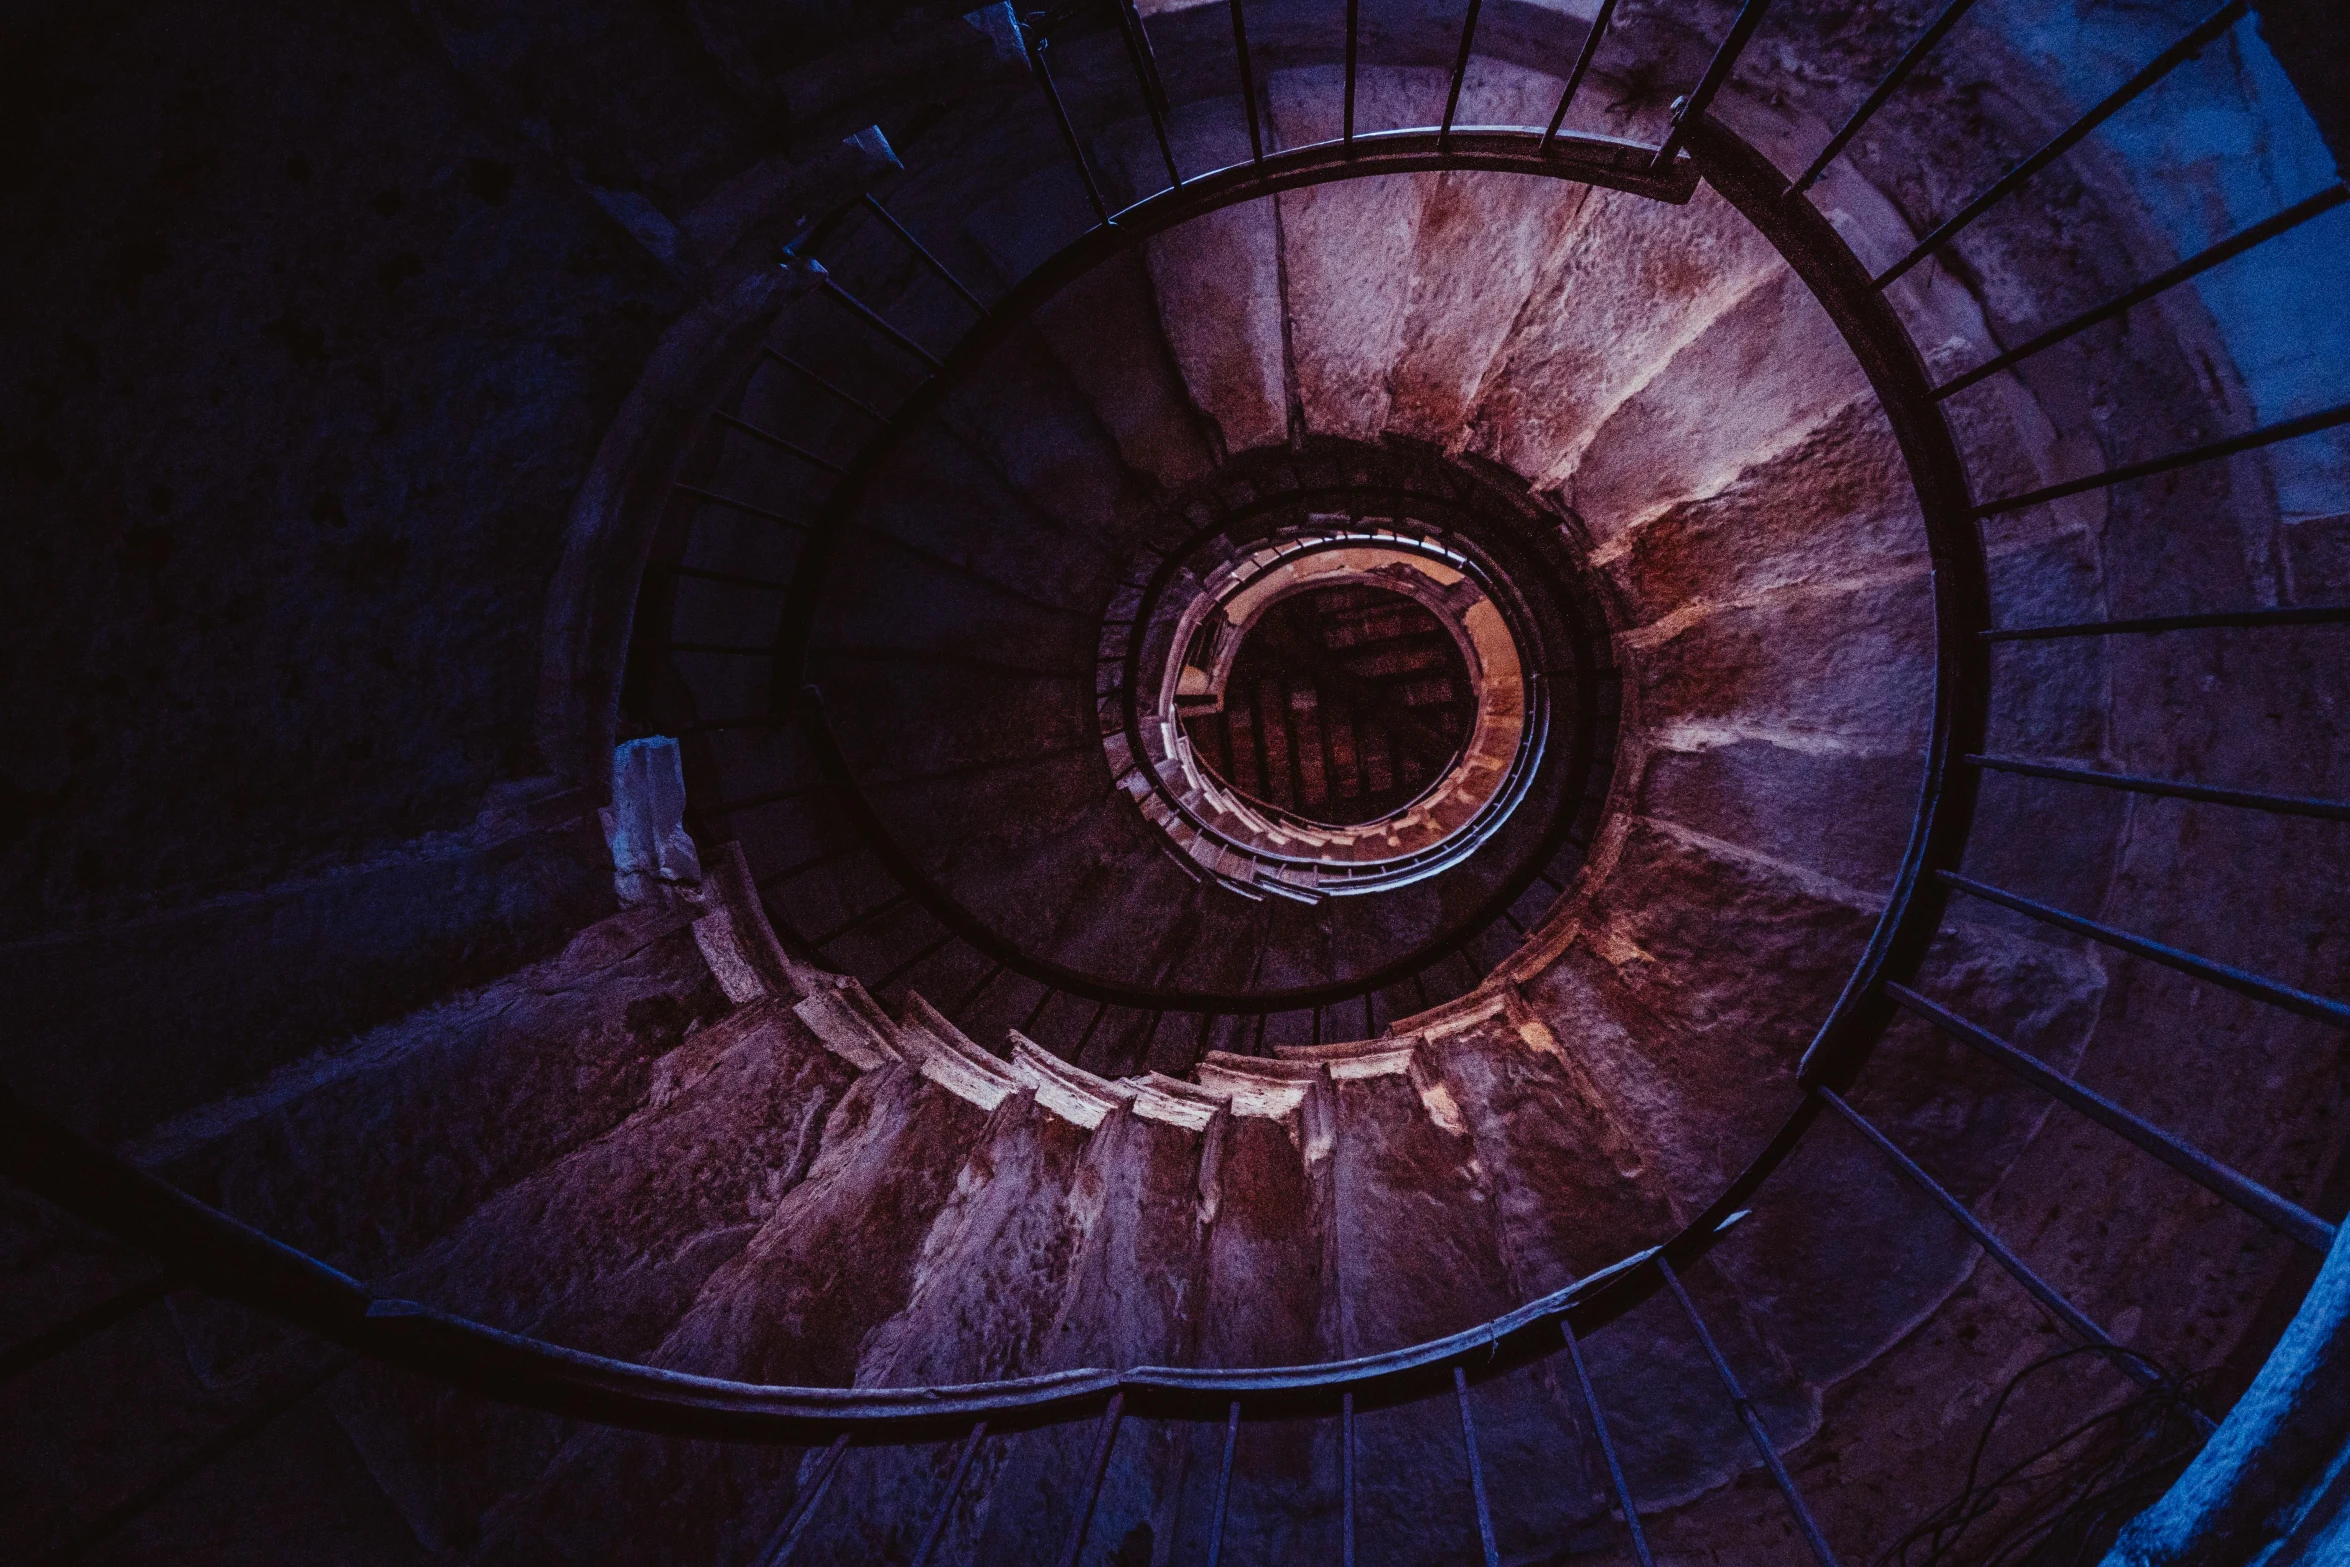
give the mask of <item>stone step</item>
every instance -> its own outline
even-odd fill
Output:
[[[633,1359],[656,1347],[714,1271],[736,1255],[812,1165],[826,1119],[857,1075],[782,1004],[770,999],[745,1008],[701,1032],[663,1061],[646,1107],[602,1137],[500,1193],[450,1235],[379,1284],[378,1289],[588,1352]],[[467,1547],[479,1518],[500,1498],[533,1480],[560,1444],[563,1422],[460,1394],[395,1372],[362,1367],[338,1382],[332,1406],[373,1472],[396,1497],[417,1537],[445,1550]]]
[[[558,957],[325,1050],[266,1077],[239,1094],[176,1118],[129,1145],[125,1154],[224,1211],[365,1278],[413,1255],[498,1191],[623,1121],[655,1093],[662,1062],[733,1006],[690,929],[697,910],[681,904],[627,910],[581,932]],[[392,1126],[432,1128],[432,1179],[418,1179],[416,1145],[378,1132]]]
[[[1494,357],[1468,414],[1469,450],[1503,463],[1541,489],[1561,483],[1600,424],[1737,299],[1783,267],[1741,216],[1702,185],[1689,205],[1676,207],[1613,191],[1593,190],[1575,209],[1571,230],[1559,235],[1517,317],[1509,341]]]
[[[1219,210],[1146,240],[1144,252],[1158,303],[1159,324],[1194,403],[1213,425],[1224,453],[1279,444],[1288,438],[1287,377],[1284,365],[1274,198],[1262,198]],[[1179,165],[1187,175],[1246,161],[1250,153],[1241,101],[1234,97],[1177,105],[1169,117],[1169,136]],[[1134,187],[1156,189],[1165,179],[1155,143],[1128,130],[1112,149]]]
[[[991,1116],[900,1061],[885,1061],[860,1076],[832,1112],[808,1176],[784,1194],[743,1248],[709,1277],[695,1302],[648,1358],[656,1364],[704,1375],[800,1385],[845,1385],[853,1374],[866,1335],[905,1308],[918,1283],[923,1249],[939,1212],[953,1200],[965,1159],[988,1138]],[[541,1480],[504,1503],[490,1518],[477,1559],[488,1562],[610,1555],[693,1554],[702,1559],[748,1557],[765,1543],[790,1505],[798,1454],[789,1450],[709,1443],[590,1428],[569,1438]]]

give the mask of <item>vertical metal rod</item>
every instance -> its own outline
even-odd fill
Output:
[[[2155,634],[2211,628],[2261,628],[2295,625],[2350,623],[2350,603],[2228,611],[2189,615],[1989,629],[1976,633],[1984,642],[1994,642],[2124,634]]]
[[[1342,1567],[1356,1567],[1355,1456],[1355,1412],[1353,1391],[1342,1394],[1341,1428],[1342,1550]]]
[[[959,1020],[963,1013],[976,1002],[980,997],[1004,971],[1006,965],[997,961],[979,982],[951,1010],[948,1015]]]
[[[1931,396],[1937,402],[2075,335],[2093,325],[2109,320],[2189,279],[2294,228],[2350,199],[2350,188],[2339,182],[2205,250],[2140,284],[1933,388]]]
[[[916,256],[944,281],[974,309],[985,315],[987,307],[945,264],[896,219],[876,197],[868,192],[863,199],[865,205],[914,252]]]
[[[2101,924],[1948,871],[1938,871],[1935,878],[1950,887],[2123,952],[2142,957],[2264,1003],[2350,1030],[2350,1004],[2284,986],[2278,982]]]
[[[1033,1038],[1035,1026],[1038,1019],[1042,1015],[1050,1001],[1057,992],[1048,986],[1040,996],[1036,1004],[1022,1024],[1021,1032]]]
[[[1317,1047],[1322,1044],[1322,1008],[1318,1004],[1311,1009],[1312,1017],[1312,1044]]]
[[[868,403],[847,391],[793,357],[771,347],[761,349],[765,356],[806,379],[820,389],[858,412],[879,423],[888,423],[888,417]]]
[[[1581,1351],[1578,1338],[1569,1319],[1561,1317],[1561,1326],[1579,1388],[1631,1539],[1634,1557],[1640,1567],[1655,1567],[1629,1487]]]
[[[1265,153],[1253,68],[1247,39],[1242,0],[1228,0],[1248,125],[1253,162],[1262,163]]]
[[[714,410],[712,416],[718,422],[741,432],[762,443],[836,476],[845,474],[846,470],[843,465],[821,456],[788,439],[724,410]]]
[[[1023,24],[1020,29],[1033,73],[1045,93],[1066,145],[1079,173],[1089,201],[1101,223],[1108,223],[1109,211],[1097,185],[1075,128],[1054,82],[1045,54],[1050,42],[1035,29]]]
[[[1560,130],[1573,100],[1590,68],[1616,7],[1617,0],[1601,0],[1567,80],[1557,107],[1538,150],[1547,154]]]
[[[804,1536],[806,1526],[829,1485],[850,1441],[849,1433],[844,1431],[835,1438],[819,1461],[816,1473],[800,1498],[796,1499],[768,1552],[761,1559],[761,1567],[785,1567]]]
[[[1259,1012],[1251,1054],[1261,1057],[1264,1053],[1264,1039],[1269,1018],[1269,1014]]]
[[[1944,1033],[1970,1045],[2005,1068],[2121,1136],[2246,1213],[2321,1254],[2329,1251],[2335,1238],[2335,1227],[2032,1057],[2001,1038],[1952,1013],[1905,986],[1887,984],[1887,996]]]
[[[1376,1037],[1377,1030],[1373,995],[1367,992],[1363,997],[1365,1020],[1365,1032],[1364,1037],[1368,1039]]]
[[[1166,104],[1163,84],[1158,77],[1145,26],[1134,0],[1117,0],[1121,29],[1172,187],[1179,190],[1183,184],[1172,150],[1166,122]]]
[[[2107,1348],[2115,1347],[2109,1336],[2034,1272],[1988,1230],[1955,1196],[1946,1190],[1835,1092],[1821,1088],[1815,1092],[1886,1157],[1907,1180],[1943,1208],[2053,1319],[2085,1343]],[[2146,1385],[2157,1385],[2161,1379],[2151,1368],[2133,1357],[2116,1357],[2123,1370]]]
[[[1678,153],[1688,125],[1703,117],[1763,18],[1770,0],[1745,0],[1731,28],[1693,91],[1678,107],[1651,165],[1652,172],[1661,173],[1669,169]]]
[[[1476,1440],[1475,1429],[1469,1402],[1465,1368],[1457,1363],[1453,1369],[1453,1377],[1485,1567],[1501,1567]]]
[[[924,947],[876,981],[872,988],[876,993],[885,989],[906,973],[949,943],[954,937],[954,933],[949,931]]]
[[[911,900],[911,892],[901,893],[854,916],[848,921],[812,941],[811,945],[818,948],[826,946]]]
[[[826,274],[821,281],[825,294],[843,305],[910,354],[935,369],[942,367],[943,362],[917,341],[888,321]]]
[[[986,1432],[988,1422],[984,1418],[975,1424],[961,1445],[939,1504],[915,1552],[907,1567],[925,1567],[947,1526],[956,1500],[979,1445]]]
[[[1215,1498],[1205,1567],[1218,1567],[1227,1513],[1241,1407],[1238,1399],[1229,1403],[1224,1445]]]
[[[1990,517],[2091,490],[2100,489],[2218,459],[2350,423],[2350,403],[2264,426],[2216,441],[2012,495],[1979,503],[1970,510],[1974,517]]]
[[[1810,166],[1783,193],[1790,198],[1808,189],[1841,151],[1903,83],[1920,62],[1965,14],[1975,0],[1950,0],[1839,129]]]
[[[1880,291],[1947,242],[1994,205],[2187,60],[2192,58],[2244,15],[2246,0],[2231,0],[2057,136],[2014,167],[1951,218],[1935,228],[1902,259],[1872,281]]]
[[[1108,1003],[1100,1002],[1080,1037],[1077,1048],[1080,1052],[1093,1035],[1106,1012]]]
[[[1814,1557],[1824,1567],[1837,1567],[1837,1562],[1779,1459],[1772,1440],[1673,1269],[1660,1250],[1655,1257],[1655,1265],[1686,1314],[1735,1409],[1789,1507]]]
[[[1062,1567],[1079,1567],[1085,1540],[1104,1480],[1123,1409],[1123,1390],[1113,1393],[1098,1424],[1094,1449],[1089,1465],[1086,1488],[1061,1558]]]
[[[1351,145],[1355,135],[1355,112],[1358,71],[1359,17],[1360,0],[1346,0],[1346,26],[1342,123],[1342,142]]]
[[[1469,0],[1454,70],[1451,77],[1446,104],[1439,130],[1438,152],[1446,150],[1464,85],[1466,71],[1470,62],[1474,35],[1480,12],[1482,0]]]

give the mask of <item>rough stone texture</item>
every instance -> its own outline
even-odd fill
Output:
[[[1014,1096],[998,1107],[985,1141],[972,1150],[916,1261],[914,1290],[900,1312],[866,1337],[855,1378],[860,1385],[915,1386],[966,1383],[1044,1371],[1055,1319],[1070,1287],[1071,1254],[1083,1243],[1082,1219],[1072,1211],[1073,1188],[1085,1178],[1085,1138],[1077,1128],[1039,1109],[1032,1097]],[[941,1452],[856,1452],[833,1481],[824,1518],[802,1548],[807,1560],[855,1563],[909,1555],[934,1513],[954,1459],[952,1446]],[[999,1437],[983,1446],[958,1495],[942,1546],[952,1560],[966,1554],[1011,1447],[1032,1443],[1033,1437]]]
[[[863,1076],[827,1119],[821,1150],[806,1179],[786,1193],[744,1249],[709,1277],[696,1303],[650,1357],[654,1362],[709,1375],[807,1385],[845,1385],[855,1370],[863,1333],[904,1306],[931,1220],[952,1195],[962,1154],[985,1133],[988,1117],[900,1064]],[[749,1554],[772,1534],[791,1498],[796,1454],[591,1429],[567,1442],[542,1480],[507,1503],[488,1523],[479,1560],[522,1562],[623,1550]]]
[[[1226,208],[1151,240],[1146,249],[1163,328],[1195,403],[1217,427],[1224,451],[1239,451],[1286,440],[1288,425],[1273,206],[1268,198]],[[1185,107],[1174,116],[1170,131],[1181,167],[1218,168],[1247,158],[1248,146],[1239,104],[1227,101]]]
[[[678,913],[652,906],[589,928],[559,959],[273,1074],[245,1094],[178,1119],[131,1148],[132,1154],[199,1197],[364,1276],[421,1247],[487,1196],[619,1121],[653,1090],[657,1063],[696,1025],[725,1010],[725,1001]],[[396,1129],[429,1126],[434,1140],[423,1170]]]
[[[1509,346],[1486,377],[1469,418],[1470,449],[1492,457],[1544,487],[1562,480],[1604,417],[1658,372],[1715,317],[1779,266],[1749,228],[1703,187],[1687,207],[1669,208],[1616,192],[1595,190],[1576,210],[1571,233],[1562,237],[1517,317]]]
[[[769,1002],[700,1031],[656,1065],[646,1105],[603,1136],[501,1192],[449,1236],[382,1282],[382,1287],[491,1324],[593,1352],[632,1358],[653,1348],[693,1301],[709,1274],[737,1254],[811,1164],[826,1116],[854,1076],[794,1019]],[[475,1520],[503,1495],[534,1478],[560,1441],[562,1422],[494,1407],[396,1375],[353,1372],[337,1388],[335,1408],[377,1476],[396,1492],[417,1536],[441,1547],[465,1544]]]
[[[1286,259],[1284,304],[1289,317],[1297,396],[1308,428],[1358,439],[1375,439],[1388,424],[1390,368],[1401,352],[1421,212],[1435,185],[1435,175],[1401,175],[1312,187],[1278,197]],[[1335,138],[1341,131],[1336,72],[1282,72],[1270,78],[1271,126],[1277,144],[1296,145]],[[1403,122],[1411,98],[1444,89],[1433,73],[1361,73],[1356,84],[1356,115],[1364,125]]]

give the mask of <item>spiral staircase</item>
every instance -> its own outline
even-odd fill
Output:
[[[2343,1544],[2320,1414],[2297,1457],[2241,1433],[2295,1387],[2344,1207],[2344,678],[2350,575],[2323,552],[2342,492],[2340,385],[2284,392],[2248,322],[2300,289],[2341,293],[2308,246],[2343,235],[2339,176],[2184,247],[2153,216],[2174,173],[2129,126],[2194,120],[2266,51],[2242,2],[2186,17],[2081,99],[2016,42],[2032,9],[1574,6],[1128,3],[903,16],[785,72],[773,20],[702,7],[699,36],[742,95],[786,100],[804,140],[784,170],[742,175],[663,242],[696,289],[598,451],[554,585],[546,681],[599,798],[614,890],[557,951],[126,1126],[7,1098],[7,1553],[12,1559],[418,1562],[1449,1562],[2312,1561]],[[1401,696],[1432,646],[1459,659],[1441,729]],[[2121,1431],[2129,1452],[2082,1482],[2062,1460]],[[1366,826],[1333,802],[1385,790]]]

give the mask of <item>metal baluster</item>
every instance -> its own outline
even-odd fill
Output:
[[[875,983],[872,988],[875,993],[885,990],[898,979],[945,946],[954,939],[953,931],[948,931],[891,970]]]
[[[1960,1202],[1831,1089],[1814,1091],[1886,1157],[1904,1177],[1945,1210],[2051,1317],[2083,1342],[2107,1349],[2116,1349],[2113,1340],[2003,1244]],[[2157,1386],[2163,1381],[2158,1372],[2137,1357],[2123,1355],[2115,1359],[2127,1375],[2147,1386]]]
[[[1540,144],[1539,151],[1547,154],[1559,132],[1573,100],[1590,68],[1617,5],[1617,0],[1601,0],[1570,73],[1554,114]]]
[[[2350,197],[2350,187],[2336,183],[2262,222],[2204,250],[2123,293],[1933,388],[1930,395],[1937,402],[2004,370],[2099,323],[2114,318],[2165,291],[2337,207]]]
[[[1447,148],[1472,51],[1473,40],[1482,0],[1469,0],[1455,66],[1451,78],[1445,107],[1439,130],[1438,149],[1441,153]]]
[[[1358,69],[1359,13],[1360,0],[1346,0],[1346,25],[1342,125],[1342,142],[1351,145],[1355,137],[1355,112]]]
[[[1057,992],[1048,986],[1044,990],[1021,1026],[1021,1032],[1033,1038],[1036,1024]]]
[[[1134,0],[1116,0],[1122,34],[1173,189],[1181,189],[1184,183],[1172,151],[1166,120],[1166,100],[1163,85],[1157,73],[1145,25]]]
[[[803,257],[801,265],[814,271],[824,294],[842,305],[905,351],[934,369],[941,368],[943,361],[844,288],[818,263]]]
[[[1779,1459],[1773,1441],[1670,1264],[1660,1250],[1654,1258],[1656,1267],[1686,1314],[1735,1409],[1789,1507],[1814,1557],[1825,1567],[1837,1567],[1837,1561]]]
[[[1261,164],[1265,156],[1253,68],[1248,45],[1243,10],[1243,0],[1228,0],[1251,146],[1252,161]]]
[[[2051,1068],[2007,1042],[1903,986],[1888,983],[1886,992],[1895,1002],[1947,1034],[1970,1045],[2015,1074],[2125,1138],[2240,1209],[2321,1254],[2329,1250],[2335,1238],[2335,1227]]]
[[[861,851],[862,844],[851,844],[801,861],[754,880],[754,886],[762,892],[772,886],[778,886],[808,872]]]
[[[974,309],[984,315],[987,307],[946,265],[888,211],[876,197],[868,192],[863,198],[863,203],[885,223],[916,256],[944,281]]]
[[[715,410],[713,416],[717,421],[802,461],[835,475],[843,474],[846,470],[842,465],[820,456],[783,437],[753,424],[733,414]]]
[[[1967,755],[1965,763],[1983,769],[2092,785],[2128,792],[2235,806],[2274,814],[2333,820],[2350,820],[2350,803],[2230,789],[2043,763],[2005,756]]]
[[[1080,1037],[1076,1047],[1071,1053],[1070,1059],[1073,1065],[1093,1035],[1107,1010],[1108,1002],[1100,1002]]]
[[[1671,168],[1688,125],[1703,117],[1763,18],[1770,0],[1745,0],[1730,29],[1692,93],[1677,106],[1667,132],[1651,163],[1651,173],[1663,173]]]
[[[766,357],[793,371],[854,410],[877,422],[888,423],[887,416],[796,359],[770,346],[761,350]]]
[[[1913,70],[1968,10],[1975,0],[1950,0],[1833,136],[1817,158],[1784,192],[1785,197],[1792,198],[1814,185],[1825,169],[1910,75]]]
[[[844,1430],[833,1440],[819,1461],[816,1473],[789,1510],[768,1550],[760,1559],[760,1567],[785,1567],[804,1536],[806,1526],[830,1483],[849,1444],[850,1434]]]
[[[1977,635],[1986,642],[2038,640],[2116,634],[2152,634],[2212,628],[2265,628],[2278,626],[2350,623],[2350,604],[2340,604],[2227,611],[2198,614],[1985,630]]]
[[[1971,516],[1987,518],[2080,493],[2207,462],[2350,423],[2350,404],[2345,404],[2207,444],[1983,503],[1972,508]]]
[[[2042,923],[2082,935],[2116,949],[2142,957],[2273,1006],[2340,1027],[2350,1028],[2350,1004],[2304,992],[2063,911],[1948,871],[1935,872],[1942,884],[2026,915]]]
[[[1353,1391],[1342,1394],[1341,1425],[1342,1567],[1356,1567],[1355,1439],[1355,1403]]]
[[[1377,1029],[1373,995],[1367,992],[1363,997],[1365,1020],[1365,1030],[1364,1037],[1368,1039],[1377,1037]]]
[[[677,481],[672,486],[676,491],[706,502],[798,531],[807,531],[809,523],[758,505],[721,494],[693,484]]]
[[[2227,30],[2245,13],[2245,0],[2231,0],[2039,150],[2022,161],[1959,212],[1934,229],[1892,268],[1871,281],[1880,291],[1947,242],[1994,205],[2089,134],[2093,130]]]
[[[1469,1404],[1465,1368],[1457,1363],[1453,1368],[1453,1379],[1472,1488],[1472,1492],[1485,1567],[1500,1567],[1500,1559],[1492,1524],[1485,1483],[1477,1446],[1473,1419]]]
[[[1609,1478],[1628,1528],[1635,1559],[1640,1567],[1655,1567],[1653,1562],[1629,1487],[1581,1351],[1578,1338],[1569,1319],[1562,1315],[1560,1323],[1578,1385],[1608,1472]]]
[[[1123,1390],[1113,1393],[1098,1424],[1095,1444],[1088,1471],[1088,1481],[1077,1517],[1073,1520],[1068,1540],[1061,1557],[1062,1567],[1078,1567],[1085,1540],[1104,1480],[1123,1409]]]
[[[1227,1512],[1241,1409],[1238,1399],[1229,1403],[1226,1429],[1206,1559],[1206,1567],[1218,1567]]]
[[[943,1495],[907,1567],[925,1567],[949,1522],[954,1504],[979,1445],[987,1430],[988,1422],[983,1418],[976,1422],[960,1447]]]
[[[1066,145],[1079,173],[1089,201],[1101,223],[1108,224],[1109,211],[1097,185],[1077,133],[1054,82],[1045,55],[1050,43],[1035,26],[1022,23],[1020,31],[1034,75],[1045,93]]]
[[[949,1011],[948,1016],[959,1019],[968,1010],[1004,971],[1005,965],[1001,962],[996,962],[975,986]]]
[[[811,943],[813,947],[821,948],[911,900],[911,892],[902,892],[864,911]]]
[[[762,591],[785,592],[790,590],[791,584],[783,581],[714,569],[655,562],[649,569],[660,571],[672,577],[711,581]]]
[[[772,647],[670,640],[645,644],[650,647],[667,652],[691,652],[723,655],[772,658],[774,651]]]
[[[823,786],[817,785],[794,786],[698,808],[696,814],[704,818],[735,813],[816,793]]]

